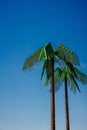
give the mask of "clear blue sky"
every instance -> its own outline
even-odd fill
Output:
[[[46,42],[51,41],[54,48],[60,43],[62,43],[67,46],[73,50],[78,54],[81,65],[81,70],[87,74],[87,15],[87,5],[86,0],[73,0],[69,1],[69,0],[64,1],[54,0],[49,1],[45,0],[44,1],[36,0],[38,1],[32,0],[0,0],[0,130],[50,130],[50,98],[49,87],[43,87],[43,81],[40,81],[41,67],[43,66],[37,66],[27,73],[22,71],[22,67],[25,59],[37,49],[41,46],[45,44]],[[71,130],[87,130],[87,86],[80,85],[81,94],[78,93],[74,94],[69,90],[69,96],[70,118]],[[56,94],[56,130],[65,130],[65,119],[64,88],[62,87]]]

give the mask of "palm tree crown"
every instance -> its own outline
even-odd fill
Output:
[[[75,67],[70,63],[66,63],[65,68],[64,66],[63,70],[61,70],[58,68],[56,68],[54,72],[55,78],[55,89],[56,91],[60,88],[62,83],[63,83],[64,80],[65,82],[65,77],[67,77],[67,83],[68,85],[75,94],[76,90],[76,87],[80,93],[81,92],[79,87],[77,81],[83,84],[87,84],[87,75],[85,74]]]

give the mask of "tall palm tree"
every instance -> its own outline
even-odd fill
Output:
[[[74,93],[76,92],[76,87],[80,93],[81,92],[78,85],[77,81],[81,82],[83,84],[87,84],[87,75],[83,73],[75,67],[70,63],[65,62],[67,63],[66,64],[64,68],[63,69],[63,70],[58,69],[60,68],[56,68],[54,73],[55,85],[55,91],[57,91],[61,86],[64,81],[65,93],[65,109],[66,113],[65,111],[66,115],[66,130],[70,130],[69,116],[69,112],[68,97],[68,90],[67,86],[69,86]]]
[[[44,62],[43,68],[41,76],[41,80],[43,77],[44,72],[46,72],[46,78],[48,82],[50,79],[51,88],[51,92],[50,90],[51,94],[51,130],[55,130],[55,101],[54,86],[54,64],[55,62],[59,64],[61,66],[60,62],[64,60],[65,61],[67,61],[67,57],[69,62],[73,61],[72,62],[73,64],[78,65],[79,65],[79,62],[77,57],[75,53],[66,47],[62,44],[60,44],[54,51],[53,49],[50,42],[46,44],[46,46],[40,48],[34,53],[26,59],[25,64],[24,62],[23,70],[26,70],[30,68],[35,64],[38,62],[43,61],[41,60],[45,59]],[[73,59],[70,58],[73,57]],[[62,64],[63,66],[63,61]],[[60,60],[61,59],[63,60]]]
[[[51,43],[47,43],[46,46],[40,48],[34,53],[26,59],[25,64],[24,62],[23,70],[26,70],[31,67],[38,62],[42,61],[42,60],[44,61],[43,68],[41,76],[41,80],[45,71],[46,72],[46,76],[49,80],[49,75],[51,78],[50,77],[51,81],[51,91],[52,89],[51,94],[51,130],[55,130],[55,101],[54,86],[54,51],[51,45]]]
[[[76,86],[79,91],[80,91],[80,90],[76,81],[75,78],[81,82],[82,83],[87,83],[87,76],[81,72],[77,69],[72,66],[75,65],[80,66],[79,59],[78,61],[78,56],[73,51],[61,44],[56,48],[55,53],[56,55],[66,63],[65,67],[63,66],[65,68],[61,68],[63,69],[62,72],[59,68],[54,71],[58,70],[57,71],[57,76],[55,76],[55,83],[57,80],[58,86],[54,88],[56,88],[57,91],[58,87],[59,86],[60,88],[62,81],[64,81],[65,87],[65,100],[66,116],[66,130],[70,130],[69,119],[69,114],[68,99],[68,92],[67,83],[75,93],[76,89]],[[48,81],[49,81],[47,78],[47,83],[48,85]]]

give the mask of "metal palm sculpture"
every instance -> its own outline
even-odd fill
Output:
[[[64,62],[60,62],[64,60],[66,63],[67,59],[67,57],[69,62],[73,61],[72,62],[73,64],[78,65],[79,65],[79,62],[77,57],[75,53],[66,47],[62,44],[60,44],[54,51],[51,45],[51,43],[47,43],[49,44],[46,44],[46,46],[40,48],[34,53],[26,59],[25,64],[24,62],[23,70],[26,70],[30,68],[35,64],[43,60],[44,58],[43,70],[42,68],[41,80],[43,77],[44,72],[46,72],[46,76],[47,82],[50,81],[49,83],[51,84],[51,130],[55,130],[55,101],[54,86],[54,63],[56,62],[59,66],[61,69],[61,65],[64,66]],[[70,58],[73,57],[73,60]]]
[[[39,48],[34,54],[27,58],[24,64],[23,69],[24,70],[26,70],[31,67],[38,62],[42,61],[43,59],[44,63],[43,68],[41,76],[41,80],[45,71],[46,72],[46,76],[49,80],[49,75],[51,78],[50,77],[51,81],[51,91],[52,89],[51,94],[51,130],[55,130],[55,101],[54,86],[54,53],[53,49],[51,45],[51,43],[50,43],[46,44],[46,45],[47,46]]]
[[[66,63],[64,64],[63,65],[61,69],[57,67],[57,69],[55,69],[54,74],[55,92],[56,91],[61,87],[61,86],[64,81],[65,87],[65,106],[66,110],[65,108],[66,112],[66,130],[70,130],[69,118],[69,114],[68,99],[68,90],[67,85],[70,86],[71,90],[75,93],[76,92],[76,88],[80,91],[77,81],[77,80],[84,84],[86,84],[87,82],[87,75],[86,75],[80,71],[75,67],[72,65],[75,65],[80,66],[79,59],[78,61],[78,56],[71,50],[62,44],[60,44],[55,50],[55,55],[58,56],[60,62],[60,59],[64,61]],[[46,80],[45,85],[48,85],[50,82],[50,77],[48,80],[46,76]]]
[[[55,86],[55,91],[59,90],[59,89],[62,85],[63,81],[64,82],[65,92],[65,104],[66,118],[66,130],[70,130],[69,116],[69,112],[68,99],[68,89],[67,87],[68,85],[75,94],[77,88],[79,92],[81,92],[79,87],[77,81],[81,82],[83,84],[87,84],[87,75],[83,73],[75,67],[70,63],[66,63],[65,68],[64,66],[63,70],[61,70],[58,68],[56,68],[54,72]],[[50,81],[47,82],[47,83],[48,84]]]

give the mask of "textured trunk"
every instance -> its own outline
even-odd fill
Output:
[[[65,105],[66,117],[66,130],[70,130],[69,121],[69,113],[68,100],[68,94],[67,81],[67,76],[65,79]]]
[[[51,63],[51,130],[55,130],[55,98],[54,85],[54,58]]]

